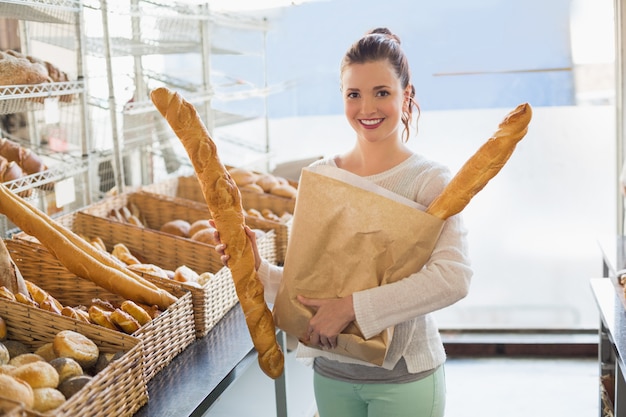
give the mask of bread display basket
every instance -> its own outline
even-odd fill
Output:
[[[90,306],[94,299],[106,300],[114,304],[121,304],[125,299],[100,287],[91,281],[80,277],[71,272],[64,266],[40,243],[21,238],[4,240],[11,257],[25,279],[40,287],[65,306]],[[191,294],[173,282],[164,282],[155,285],[166,290],[178,298],[174,303],[150,322],[142,326],[131,335],[142,341],[145,382],[149,381],[175,357],[195,340],[195,332]],[[56,314],[33,307],[26,307],[30,310],[47,314],[48,325],[59,319],[67,319]],[[94,332],[108,330],[101,326],[84,323]]]
[[[143,344],[139,338],[77,321],[73,319],[57,315],[52,320],[51,313],[16,302],[0,298],[0,315],[7,324],[7,339],[20,342],[33,351],[45,344],[51,342],[57,333],[63,330],[70,330],[80,333],[93,341],[98,347],[101,353],[114,354],[124,352],[118,358],[94,375],[89,382],[57,408],[46,412],[36,412],[17,406],[5,410],[7,416],[39,416],[72,417],[88,414],[93,417],[132,416],[149,400],[143,366]]]
[[[213,248],[205,248],[208,246],[148,229],[129,225],[83,212],[78,212],[61,217],[57,220],[78,234],[87,237],[100,237],[110,253],[114,245],[121,243],[147,263],[156,265],[164,269],[173,271],[177,268],[184,265],[199,273],[209,273],[213,275],[205,285],[199,286],[175,281],[145,272],[137,272],[142,276],[157,285],[167,283],[178,286],[183,290],[191,293],[196,337],[200,338],[206,335],[233,306],[238,302],[230,270],[222,265],[218,255]]]
[[[196,175],[173,178],[157,183],[140,187],[142,190],[159,195],[171,197],[177,197],[180,199],[192,201],[207,206]],[[261,193],[240,189],[243,207],[247,210],[254,209],[261,212],[265,209],[269,209],[279,217],[284,215],[284,213],[293,214],[295,205],[295,199],[276,196],[266,193]],[[282,265],[284,262],[288,241],[291,230],[292,220],[281,222],[266,219],[265,224],[276,232],[276,263]],[[253,222],[249,216],[245,218],[247,222]]]

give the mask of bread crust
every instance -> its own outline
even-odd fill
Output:
[[[276,331],[272,314],[264,301],[264,288],[257,275],[253,251],[245,231],[245,221],[240,192],[235,182],[219,159],[216,146],[193,105],[182,98],[179,94],[163,87],[151,91],[151,98],[156,107],[167,121],[184,146],[191,160],[201,185],[202,191],[222,242],[226,244],[230,259],[228,263],[235,285],[237,295],[245,315],[247,326],[258,354],[258,361],[261,368],[270,378],[277,378],[282,374],[284,365],[283,353],[276,340]]]
[[[499,125],[497,130],[461,168],[447,185],[442,192],[427,208],[426,212],[441,219],[445,219],[462,211],[473,197],[497,174],[507,161],[513,152],[518,142],[526,135],[532,115],[531,106],[527,103],[522,103],[510,112]]]
[[[78,276],[86,278],[106,289],[127,299],[152,305],[155,304],[164,310],[176,301],[176,297],[127,269],[115,260],[113,256],[98,249],[70,230],[57,223],[26,201],[20,198],[0,183],[0,212],[7,216],[14,224],[26,233],[36,238],[69,270]]]

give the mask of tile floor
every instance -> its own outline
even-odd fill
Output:
[[[599,417],[599,371],[596,358],[563,358],[503,357],[452,357],[448,359],[446,369],[448,397],[445,417]],[[273,398],[273,387],[256,366],[252,366],[241,379],[231,386],[214,407],[206,413],[204,417],[274,417],[276,413]],[[292,364],[290,369],[299,368],[299,375],[290,380],[288,417],[316,417],[309,371]],[[250,399],[254,397],[254,401],[240,401],[244,397]]]

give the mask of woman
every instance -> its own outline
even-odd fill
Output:
[[[358,292],[341,299],[310,299],[299,296],[298,300],[315,311],[308,328],[309,345],[319,345],[321,350],[299,345],[298,357],[313,357],[315,395],[320,417],[420,417],[443,416],[445,404],[444,349],[438,330],[430,313],[453,304],[467,294],[472,273],[467,254],[466,233],[460,215],[447,218],[434,251],[423,269],[397,282]],[[350,47],[341,64],[341,84],[346,118],[357,135],[354,146],[345,153],[314,163],[334,166],[358,175],[426,207],[442,190],[451,177],[448,169],[410,150],[406,145],[410,135],[413,110],[419,108],[414,100],[415,91],[410,79],[409,66],[398,37],[384,27],[371,31]],[[379,367],[331,353],[323,349],[335,347],[338,335],[351,321],[355,321],[367,339],[394,325],[394,336],[383,365]],[[264,285],[267,302],[273,303],[282,275],[282,268],[274,266],[259,258],[253,232],[247,231],[255,249],[258,274]],[[229,260],[224,245],[218,245],[217,249],[225,263]]]

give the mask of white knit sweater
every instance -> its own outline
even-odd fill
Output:
[[[353,298],[356,320],[365,338],[373,337],[389,327],[395,326],[392,342],[383,365],[385,369],[392,369],[403,356],[410,374],[434,369],[445,361],[445,353],[438,329],[430,313],[451,305],[467,295],[472,274],[468,253],[465,230],[460,214],[445,220],[441,234],[430,258],[422,270],[394,283],[354,293]],[[446,167],[415,154],[402,163],[383,173],[365,177],[378,185],[414,201],[425,207],[439,194],[450,179],[450,172]],[[259,269],[259,276],[265,287],[265,297],[268,303],[273,304],[282,276],[282,269],[263,261]],[[369,364],[360,361],[300,345],[296,356],[303,358],[321,356],[347,363]],[[327,158],[314,163],[335,166],[334,158]]]

